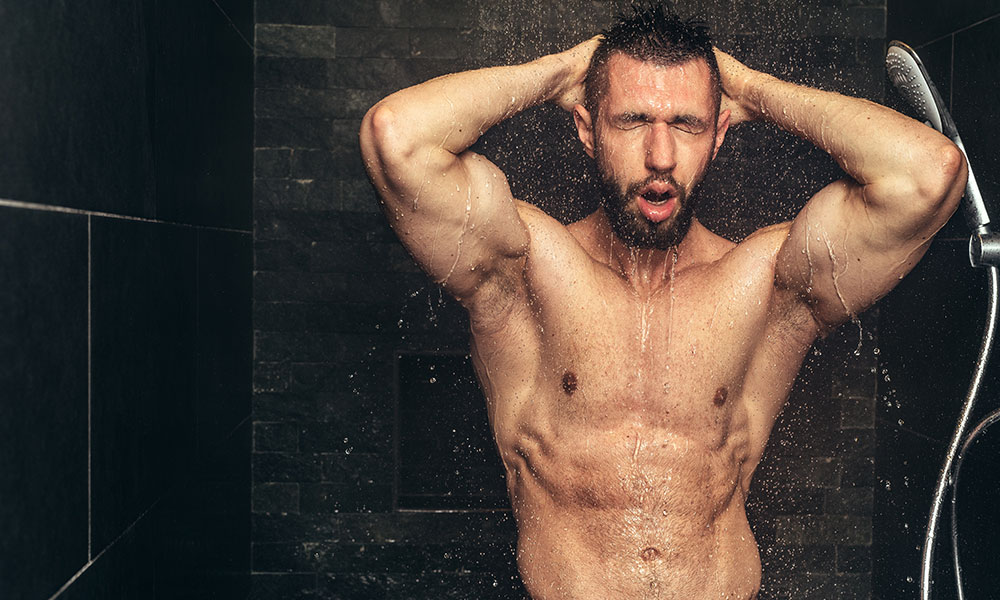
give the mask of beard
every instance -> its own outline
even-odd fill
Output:
[[[644,249],[656,249],[665,250],[677,246],[686,235],[690,227],[699,198],[698,189],[708,169],[708,165],[699,173],[690,189],[685,188],[676,181],[670,173],[655,173],[644,180],[625,185],[610,174],[610,170],[603,167],[600,160],[597,160],[601,183],[601,205],[616,236],[629,247]],[[641,190],[655,180],[670,184],[677,191],[675,215],[658,223],[648,220],[639,210],[637,204],[633,200]]]

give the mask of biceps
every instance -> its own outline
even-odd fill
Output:
[[[503,262],[524,255],[529,235],[519,216],[506,179],[500,170],[486,159],[472,152],[466,152],[459,156],[444,157],[415,153],[408,165],[395,165],[387,170],[388,186],[381,193],[388,218],[397,235],[420,266],[435,280],[459,298],[467,297],[475,291],[481,281],[492,274]]]
[[[895,203],[895,210],[888,210],[885,203],[868,203],[866,194],[878,193],[846,179],[829,185],[810,200],[791,225],[788,237],[779,252],[776,267],[776,285],[796,291],[811,307],[814,315],[821,324],[832,327],[860,313],[892,289],[922,256],[939,224],[933,215],[911,208],[919,203],[914,202],[907,206]]]

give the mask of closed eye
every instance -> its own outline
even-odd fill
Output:
[[[670,123],[671,127],[679,131],[692,135],[697,135],[705,132],[708,128],[704,121],[694,116],[681,116]]]
[[[627,112],[620,115],[615,121],[616,127],[623,130],[630,130],[651,123],[652,121],[651,117],[643,113],[637,113]]]

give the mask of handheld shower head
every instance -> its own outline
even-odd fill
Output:
[[[972,170],[968,162],[967,154],[954,122],[940,94],[930,78],[923,64],[913,49],[900,41],[891,41],[886,56],[886,66],[888,77],[895,88],[911,107],[919,119],[951,139],[965,154],[968,168],[968,178],[963,206],[963,211],[966,222],[975,233],[984,234],[989,232],[990,219]]]
[[[889,79],[895,88],[914,111],[916,116],[935,129],[952,139],[958,134],[955,124],[947,110],[945,103],[915,51],[904,43],[892,40],[886,55],[886,67]]]

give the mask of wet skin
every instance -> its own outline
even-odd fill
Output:
[[[519,528],[518,563],[527,588],[534,599],[754,598],[760,583],[760,562],[744,509],[747,489],[774,420],[817,329],[806,307],[794,296],[774,291],[774,260],[788,226],[762,231],[738,246],[713,234],[695,221],[679,246],[666,250],[632,250],[613,235],[602,210],[567,228],[526,203],[518,211],[530,234],[530,246],[517,287],[505,302],[501,328],[473,327],[474,362],[484,389]],[[616,55],[595,132],[581,131],[585,146],[623,189],[656,173],[667,173],[688,190],[702,175],[726,131],[717,132],[706,64],[698,62],[664,68]],[[636,219],[645,219],[634,196],[625,210]],[[659,227],[672,228],[679,206]]]
[[[961,151],[930,128],[870,102],[796,86],[752,70],[717,50],[725,96],[718,115],[710,94],[707,67],[696,60],[667,68],[613,56],[608,91],[596,116],[579,106],[586,69],[597,39],[525,64],[453,74],[397,92],[371,109],[361,125],[362,154],[394,230],[420,266],[469,310],[474,364],[483,387],[518,526],[518,566],[533,600],[754,598],[760,585],[760,559],[743,509],[751,477],[804,356],[814,339],[882,297],[911,269],[960,200],[965,176]],[[827,150],[850,176],[816,192],[793,222],[762,229],[737,245],[711,233],[694,219],[675,246],[630,248],[616,235],[603,209],[567,227],[530,205],[515,201],[500,169],[467,149],[482,132],[521,110],[550,100],[573,113],[584,147],[624,198],[619,227],[675,232],[692,190],[722,142],[729,121],[766,120]]]

